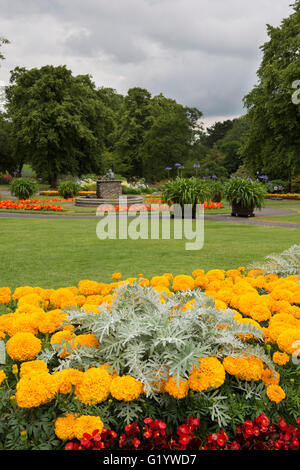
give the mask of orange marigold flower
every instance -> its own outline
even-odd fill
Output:
[[[278,351],[273,354],[273,362],[274,362],[279,365],[285,365],[290,360],[290,356],[284,352],[282,353]]]
[[[100,435],[102,431],[104,426],[104,425],[100,417],[96,416],[82,415],[76,419],[73,430],[74,428],[75,437],[80,440],[82,439],[84,434],[87,433],[91,435],[92,435],[93,431],[98,430]]]
[[[168,393],[170,395],[177,399],[181,399],[186,397],[188,393],[189,389],[189,384],[188,380],[181,378],[178,382],[176,376],[171,376],[166,382],[164,386],[164,391]]]
[[[93,405],[104,401],[108,398],[112,378],[104,368],[100,368],[92,367],[83,373],[82,379],[75,387],[75,394],[78,399],[83,403],[90,405]]]
[[[122,274],[120,272],[116,272],[112,274],[112,279],[117,280],[118,280],[122,278]]]
[[[7,287],[3,287],[1,288],[0,289],[0,304],[5,304],[9,303],[9,302],[11,298],[11,290]]]
[[[6,378],[7,377],[4,371],[2,370],[0,370],[0,386],[2,383]]]
[[[7,341],[6,345],[6,349],[7,353],[13,360],[20,361],[25,361],[34,359],[38,353],[42,350],[41,340],[35,336],[31,333],[24,332],[19,332],[14,335]]]
[[[275,385],[273,384],[268,386],[266,391],[268,398],[278,404],[280,402],[286,397],[286,395],[283,389],[278,385]]]
[[[184,275],[179,275],[174,277],[172,285],[172,289],[175,291],[186,291],[194,289],[195,285],[195,281],[193,277],[192,276]]]
[[[143,385],[141,382],[130,376],[124,376],[120,377],[116,377],[112,380],[110,388],[110,392],[113,397],[118,400],[126,401],[131,401],[139,397],[143,390]]]
[[[58,438],[62,440],[71,440],[75,438],[76,437],[75,430],[75,426],[76,418],[73,414],[69,413],[65,415],[67,416],[59,417],[57,418],[55,422],[55,433]]]

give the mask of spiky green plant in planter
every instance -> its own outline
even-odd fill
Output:
[[[170,181],[164,185],[162,189],[162,193],[165,200],[170,203],[176,204],[180,206],[182,210],[182,214],[184,214],[184,206],[189,204],[192,208],[192,215],[194,219],[196,212],[196,205],[199,204],[210,201],[212,196],[212,190],[210,186],[207,182],[195,177],[185,178],[178,177],[174,180]]]
[[[264,201],[266,193],[266,188],[262,183],[254,181],[250,179],[244,178],[232,178],[225,184],[224,193],[227,200],[231,203],[232,207],[232,216],[247,217],[254,217],[254,208],[262,208]]]

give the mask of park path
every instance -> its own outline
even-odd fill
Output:
[[[264,208],[255,212],[255,218],[232,217],[230,214],[205,214],[205,220],[211,221],[241,224],[284,227],[300,229],[300,224],[292,223],[271,221],[262,219],[263,217],[298,214],[297,211],[289,209],[280,209]],[[95,220],[99,219],[99,217],[92,215],[80,215],[48,214],[17,213],[5,212],[0,212],[0,218],[20,218],[43,219],[50,219],[77,220],[75,219],[84,220],[86,219]]]

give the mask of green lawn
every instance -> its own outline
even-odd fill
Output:
[[[281,252],[293,244],[300,243],[300,231],[296,229],[231,224],[210,221],[205,223],[205,240],[204,249],[197,251],[185,251],[185,240],[110,240],[100,241],[96,236],[97,220],[74,220],[26,219],[0,218],[0,255],[1,263],[0,286],[7,286],[13,289],[20,285],[40,286],[45,288],[75,285],[82,279],[100,280],[107,282],[111,280],[111,274],[116,271],[121,271],[124,277],[135,276],[140,273],[149,276],[171,272],[175,274],[190,273],[197,268],[209,269],[216,268],[230,269],[263,259],[270,252]]]

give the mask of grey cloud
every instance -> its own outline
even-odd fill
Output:
[[[124,94],[131,86],[143,86],[153,94],[163,93],[186,105],[198,107],[207,116],[232,116],[243,112],[242,98],[254,85],[261,56],[259,48],[266,40],[266,23],[279,25],[282,19],[292,13],[289,0],[215,0],[22,0],[0,0],[0,36],[5,34],[13,43],[5,49],[7,60],[1,64],[0,74],[7,80],[10,69],[17,65],[29,67],[40,66],[46,63],[65,64],[75,73],[90,73],[98,86],[111,86]]]

